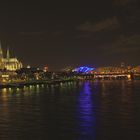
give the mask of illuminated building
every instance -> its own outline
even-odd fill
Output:
[[[22,63],[16,58],[11,58],[10,56],[9,49],[7,49],[7,54],[5,59],[3,53],[1,46],[1,42],[0,44],[0,69],[5,69],[10,71],[14,71],[19,69],[22,68]]]
[[[15,77],[17,77],[17,73],[13,71],[0,71],[0,82],[7,82],[13,81],[18,78]]]
[[[27,68],[30,69],[32,67],[29,65],[27,65]]]
[[[64,68],[60,71],[67,72],[72,72],[74,68],[70,66]]]
[[[132,70],[133,73],[140,73],[140,66],[136,66],[138,67],[134,67]]]
[[[45,66],[43,70],[45,72],[49,71],[48,70],[48,66]]]
[[[91,68],[84,66],[83,67],[79,67],[73,70],[73,72],[82,73],[91,73],[94,69],[95,68]]]

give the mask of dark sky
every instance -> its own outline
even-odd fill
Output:
[[[95,66],[95,67],[99,66],[118,65],[122,62],[132,65],[140,65],[140,4],[139,0],[93,0],[93,2],[87,1],[68,2],[56,1],[49,2],[38,1],[23,2],[19,1],[11,1],[9,2],[1,2],[0,7],[0,39],[2,43],[3,49],[6,49],[8,45],[13,55],[18,57],[25,65],[29,64],[32,66],[41,66],[48,65],[50,69],[59,69],[63,68],[67,66],[77,66],[82,65]]]

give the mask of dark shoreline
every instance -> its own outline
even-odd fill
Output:
[[[100,81],[135,81],[140,80],[140,79],[132,79],[130,80],[126,79],[128,80],[124,79],[120,79],[112,80],[114,79],[110,80],[104,79],[105,80],[101,79],[94,79],[90,80],[92,79],[84,80],[78,80],[74,79],[71,79],[67,80],[58,80],[44,81],[33,81],[21,82],[17,83],[19,82],[15,83],[2,83],[4,84],[0,83],[0,89],[5,88],[21,88],[25,86],[36,85],[40,85],[44,84],[49,85],[55,85],[68,82],[71,82],[76,81],[74,82],[83,81],[97,81],[95,80]]]
[[[52,81],[31,81],[27,82],[15,83],[9,83],[1,84],[0,82],[0,89],[5,88],[13,88],[14,87],[21,88],[25,86],[35,85],[39,85],[43,84],[52,85],[63,83],[74,81],[78,81],[76,80],[54,80]]]

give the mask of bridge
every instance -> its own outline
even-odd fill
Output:
[[[110,73],[106,74],[100,73],[95,73],[93,74],[81,74],[75,75],[77,79],[82,80],[91,80],[95,79],[102,80],[125,80],[129,79],[127,80],[135,79],[136,77],[140,79],[140,74],[126,73],[116,73],[110,74],[112,73],[108,74]]]
[[[112,80],[119,79],[132,79],[132,75],[128,73],[124,74],[94,74],[94,79],[100,79],[107,80],[105,79],[109,80],[111,80],[114,79]]]

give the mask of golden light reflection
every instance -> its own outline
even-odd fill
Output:
[[[2,93],[7,93],[7,88],[3,88],[2,91]]]
[[[16,88],[16,91],[20,91],[20,89],[18,88]]]
[[[38,94],[40,90],[40,86],[38,85],[36,85],[36,91]]]
[[[60,85],[62,86],[63,84],[61,81]]]
[[[12,90],[12,88],[7,89],[11,92]]]
[[[128,80],[131,80],[131,75],[129,73],[127,76]]]
[[[44,84],[42,84],[41,87],[44,88]]]
[[[4,88],[0,91],[2,91],[2,99],[3,101],[7,101],[7,88]]]

